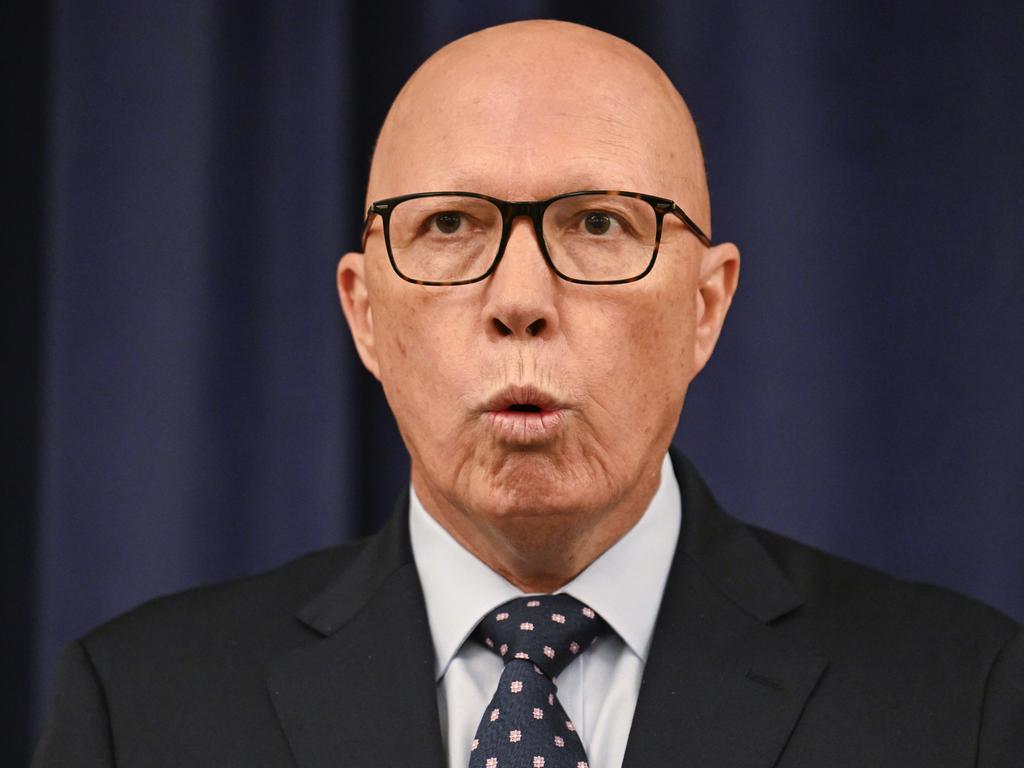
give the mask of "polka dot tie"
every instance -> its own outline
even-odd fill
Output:
[[[469,768],[588,768],[585,750],[573,724],[556,697],[555,679],[572,661],[608,629],[608,625],[588,607],[566,594],[517,598],[496,608],[481,621],[473,637],[502,658],[506,665],[496,691],[482,717],[471,747]]]

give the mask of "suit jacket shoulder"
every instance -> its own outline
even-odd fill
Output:
[[[154,599],[88,633],[65,650],[58,669],[56,691],[48,724],[40,739],[33,766],[242,764],[289,764],[289,750],[271,709],[263,680],[263,667],[276,653],[301,641],[311,632],[294,619],[295,609],[358,554],[358,546],[317,552],[258,576]],[[243,747],[247,740],[260,745],[263,761]]]
[[[348,566],[358,555],[365,541],[326,549],[310,553],[268,571],[235,580],[191,589],[152,599],[90,631],[79,641],[98,665],[122,666],[138,653],[152,653],[154,648],[161,648],[183,657],[193,654],[208,655],[214,648],[239,646],[238,637],[243,634],[245,647],[266,646],[268,653],[274,645],[287,642],[299,627],[294,616],[297,607],[304,604]],[[257,626],[261,630],[255,635],[249,634]],[[250,652],[257,656],[263,655],[255,649]]]
[[[343,665],[384,639],[385,628],[377,616],[364,617],[376,596],[416,618],[418,589],[403,515],[396,515],[381,533],[366,540],[309,554],[271,571],[248,578],[157,598],[95,629],[67,648],[61,661],[51,716],[38,746],[33,765],[175,765],[270,766],[319,764],[323,756],[308,755],[318,710],[342,722],[323,723],[328,738],[353,733],[343,725],[364,704],[358,700],[373,683],[362,679],[356,688],[332,687],[342,698],[323,711],[316,686],[334,673],[350,679],[359,679]],[[439,732],[431,678],[424,719],[433,711],[434,730]],[[432,650],[428,636],[419,656],[430,661]],[[290,668],[283,681],[274,677],[277,665]],[[398,599],[392,594],[398,582],[405,586]],[[365,729],[355,737],[366,739],[373,731]],[[333,761],[335,765],[368,764]],[[388,681],[388,671],[375,679]]]
[[[907,582],[760,529],[750,530],[802,597],[801,609],[775,621],[774,628],[792,644],[828,659],[828,667],[790,739],[786,753],[806,756],[806,765],[827,757],[830,765],[843,764],[838,756],[887,765],[958,765],[1007,766],[1018,764],[1024,751],[1024,636],[1018,623],[997,610],[945,588]],[[885,760],[870,757],[881,752]]]
[[[737,521],[722,511],[688,460],[673,455],[683,494],[685,522],[648,661],[626,760],[628,766],[681,763],[745,766],[1011,766],[1024,754],[1024,639],[1016,622],[994,610],[946,590],[910,584]]]
[[[897,579],[883,572],[848,560],[767,530],[753,526],[746,526],[802,597],[804,619],[813,617],[827,624],[829,616],[842,616],[846,632],[856,635],[850,617],[860,617],[863,627],[883,644],[903,635],[912,636],[918,645],[925,636],[930,647],[973,647],[982,651],[1002,648],[1020,629],[1019,624],[1009,616],[985,604],[946,588]]]

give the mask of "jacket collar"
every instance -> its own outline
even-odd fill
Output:
[[[768,623],[800,607],[803,601],[789,580],[751,532],[750,528],[726,514],[721,508],[691,462],[673,447],[670,453],[682,493],[684,521],[676,558],[685,557],[697,567],[708,583],[742,610],[763,623]]]
[[[352,766],[408,765],[441,768],[445,765],[433,672],[433,651],[420,584],[412,558],[407,521],[407,495],[403,494],[386,526],[363,544],[361,550],[337,578],[298,612],[297,619],[318,634],[314,640],[284,654],[271,665],[267,679],[270,695],[298,767],[309,768]]]
[[[377,596],[378,590],[397,572],[415,565],[410,538],[407,514],[410,494],[406,488],[396,502],[392,513],[383,528],[376,534],[366,539],[358,555],[330,584],[298,611],[297,618],[307,626],[325,636],[332,635],[344,626]]]
[[[729,517],[720,508],[691,464],[675,451],[672,455],[682,492],[684,521],[678,548],[666,588],[626,750],[624,768],[658,765],[728,766],[732,768],[768,768],[775,764],[827,664],[826,660],[794,646],[771,625],[799,609],[803,602],[789,580],[747,527]]]

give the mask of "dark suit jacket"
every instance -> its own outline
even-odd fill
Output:
[[[1024,766],[1024,638],[1017,623],[987,607],[940,589],[911,585],[738,522],[724,514],[687,460],[673,456],[683,495],[684,522],[651,648],[625,758],[625,765],[754,768],[909,766]],[[412,560],[404,498],[384,530],[364,542],[312,554],[264,575],[156,600],[92,632],[66,649],[59,672],[54,708],[36,755],[35,766],[297,766],[307,768],[444,766],[433,675],[433,651],[417,570]]]

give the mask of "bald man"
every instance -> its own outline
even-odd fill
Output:
[[[362,247],[342,257],[336,274],[341,301],[360,359],[383,387],[411,457],[411,483],[384,530],[366,541],[313,554],[260,577],[157,600],[92,632],[69,647],[62,662],[53,713],[35,765],[101,765],[561,767],[665,766],[1011,766],[1024,755],[1024,646],[1019,625],[989,608],[940,590],[905,584],[731,519],[719,508],[689,462],[668,450],[689,384],[710,359],[738,283],[737,247],[712,241],[709,200],[697,132],[683,100],[659,67],[633,45],[582,26],[530,21],[484,30],[439,50],[407,82],[384,122],[370,172]]]

